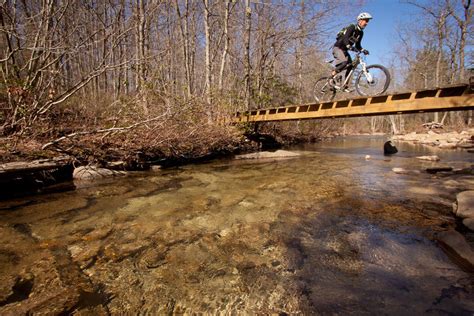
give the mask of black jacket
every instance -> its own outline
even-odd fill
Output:
[[[345,33],[338,39],[334,45],[335,46],[345,51],[346,51],[351,47],[354,45],[357,50],[362,50],[361,43],[361,41],[363,37],[363,30],[358,27],[357,25],[351,24],[346,29]]]

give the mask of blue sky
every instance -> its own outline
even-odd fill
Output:
[[[366,4],[361,8],[361,12],[369,12],[373,17],[369,24],[364,32],[364,37],[362,46],[370,51],[370,55],[368,59],[369,63],[384,63],[388,60],[387,55],[391,53],[394,45],[398,38],[396,33],[398,24],[406,22],[411,23],[416,23],[415,15],[418,10],[412,5],[404,3],[399,0],[367,0]]]

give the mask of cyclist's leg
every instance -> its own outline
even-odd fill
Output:
[[[347,62],[345,75],[344,80],[348,77],[350,73],[353,68],[352,63],[352,59],[349,53],[346,52],[347,56]]]
[[[332,74],[333,76],[340,72],[348,65],[348,61],[350,58],[349,54],[341,49],[335,46],[334,45],[332,53],[335,59],[335,69]]]

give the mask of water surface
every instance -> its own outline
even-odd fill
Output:
[[[457,151],[436,152],[441,158],[440,163],[424,162],[413,157],[434,153],[428,148],[397,144],[400,153],[389,158],[382,155],[383,138],[354,137],[295,148],[302,156],[294,159],[257,161],[223,160],[104,181],[92,184],[83,183],[74,191],[6,201],[0,204],[0,313],[126,313],[221,313],[388,314],[472,314],[474,310],[474,277],[451,261],[432,239],[436,232],[456,226],[450,208],[457,192],[474,188],[472,176],[431,175],[425,172],[400,175],[391,171],[395,166],[415,171],[444,163],[461,169],[473,163],[469,153]]]

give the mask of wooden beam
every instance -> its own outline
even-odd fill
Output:
[[[234,117],[234,122],[281,121],[288,120],[319,119],[327,118],[369,116],[412,113],[469,110],[474,110],[474,96],[472,86],[464,84],[435,89],[397,93],[372,97],[361,97],[318,104],[318,103],[311,104],[297,105],[268,109],[255,110],[250,112],[239,113]]]

